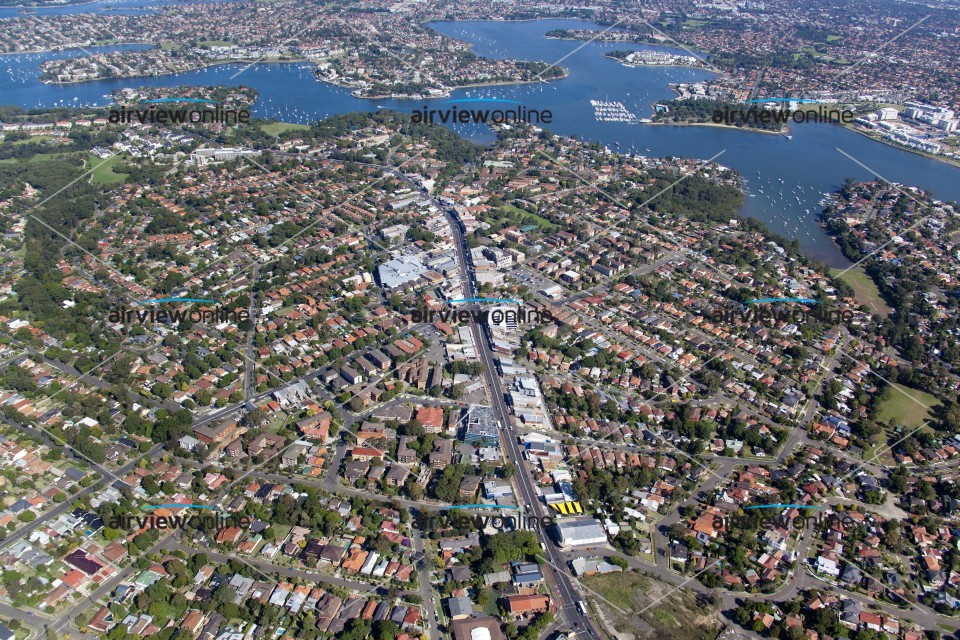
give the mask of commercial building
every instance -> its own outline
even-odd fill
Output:
[[[491,407],[472,405],[468,410],[468,416],[463,439],[465,443],[475,444],[479,443],[489,446],[496,446],[499,442],[498,424]]]
[[[479,617],[470,617],[465,619],[455,620],[451,624],[454,640],[506,640],[501,630],[499,618],[492,616],[481,616]]]
[[[607,542],[607,536],[600,522],[592,517],[559,521],[556,526],[560,545],[564,547],[572,546],[603,544]]]
[[[415,284],[430,269],[422,263],[419,258],[412,256],[403,256],[386,262],[378,267],[378,276],[383,287],[387,289],[394,289],[401,288]]]
[[[225,147],[216,149],[204,148],[194,150],[191,154],[191,160],[198,166],[204,166],[209,163],[221,162],[234,160],[246,156],[259,156],[261,151],[250,150],[238,148],[229,148]]]

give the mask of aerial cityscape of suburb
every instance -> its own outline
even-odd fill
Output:
[[[0,640],[960,640],[960,0],[556,0],[0,0]]]

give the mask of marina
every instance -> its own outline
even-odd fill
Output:
[[[590,103],[594,110],[594,117],[599,122],[620,122],[632,124],[638,122],[637,116],[628,110],[623,103],[614,101],[608,101],[590,100]]]

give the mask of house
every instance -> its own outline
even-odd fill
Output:
[[[182,630],[191,637],[195,638],[197,636],[205,621],[205,617],[204,613],[198,610],[193,609],[188,611],[180,625],[180,629]]]
[[[375,448],[369,447],[354,447],[347,452],[353,460],[364,462],[374,459],[383,459],[383,452]]]
[[[105,565],[101,563],[96,559],[85,551],[81,549],[78,549],[73,552],[64,558],[65,561],[90,576],[94,575],[100,571]]]
[[[834,577],[839,576],[840,571],[835,559],[834,559],[820,555],[817,559],[817,572]]]
[[[113,614],[110,609],[104,606],[93,616],[86,626],[91,629],[99,633],[106,633],[110,631],[116,622]],[[5,637],[0,640],[7,640]]]
[[[549,606],[549,596],[538,594],[531,594],[529,595],[511,595],[504,598],[507,612],[514,617],[521,617],[529,614],[542,612],[547,610]]]
[[[509,583],[511,580],[511,574],[507,571],[499,571],[501,572],[496,572],[484,574],[483,578],[485,586],[489,587],[501,583]]]
[[[689,555],[689,549],[682,543],[673,543],[671,546],[671,559],[675,562],[687,562]]]
[[[570,563],[575,576],[585,576],[622,571],[621,567],[607,562],[599,558],[575,558]]]
[[[451,597],[446,600],[446,604],[449,612],[449,616],[451,620],[459,620],[469,617],[473,612],[473,606],[471,600],[467,597]]]
[[[266,451],[267,458],[284,446],[286,441],[284,437],[276,434],[263,433],[258,435],[250,441],[247,450],[248,454],[252,457],[257,456]]]
[[[449,582],[460,582],[467,583],[472,580],[472,572],[468,566],[457,565],[447,569],[446,573]]]
[[[847,564],[844,568],[840,580],[843,582],[857,587],[863,579],[863,574],[858,568],[851,564]]]
[[[536,586],[542,583],[544,578],[539,565],[531,563],[514,562],[512,567],[513,573],[512,581],[515,586],[519,588]]]
[[[329,428],[331,424],[332,416],[328,411],[322,412],[302,419],[296,423],[296,427],[299,434],[303,437],[309,440],[316,440],[326,444],[329,433]]]
[[[191,452],[195,451],[196,447],[200,445],[200,441],[196,438],[192,436],[188,435],[184,435],[179,439],[178,443],[180,447],[186,450]]]

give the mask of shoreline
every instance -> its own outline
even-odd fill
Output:
[[[590,40],[570,37],[544,36],[545,39],[587,43],[592,42],[603,44],[617,44],[650,46],[673,49],[683,51],[694,52],[706,56],[711,54],[707,51],[703,50],[693,46],[679,47],[674,43],[644,40],[608,40],[598,39]]]
[[[402,100],[434,100],[440,98],[449,98],[453,92],[462,89],[479,88],[497,86],[508,86],[532,84],[549,84],[550,80],[518,80],[516,81],[506,81],[460,85],[449,88],[449,91],[444,94],[433,97],[422,97],[418,98],[408,97],[394,97],[390,95],[367,96],[357,95],[355,91],[350,94],[358,99],[379,100],[387,100],[391,99]],[[324,79],[318,78],[321,82],[325,82],[334,86],[345,88],[350,88]],[[569,76],[564,69],[564,74],[555,78],[551,78],[551,80],[561,80]]]
[[[162,77],[184,73],[190,73],[217,66],[233,64],[282,64],[305,63],[315,66],[317,63],[305,58],[297,57],[290,59],[227,60],[207,62],[190,68],[147,75],[122,76],[106,78],[94,78],[65,82],[55,81],[38,78],[43,85],[64,86],[89,82],[100,82],[108,80],[133,80],[140,78]],[[518,80],[467,84],[449,88],[444,94],[432,97],[407,97],[395,98],[391,95],[363,96],[356,93],[358,89],[313,75],[316,80],[342,89],[353,90],[349,93],[358,99],[375,100],[395,99],[404,100],[432,100],[442,98],[449,98],[452,92],[461,89],[532,84],[548,84],[552,81],[565,79],[570,75],[565,68],[562,75],[548,79]],[[140,45],[149,46],[156,50],[160,50],[160,45],[146,42],[125,42],[106,45],[92,45],[108,47]],[[82,49],[83,48],[73,48],[69,49],[37,51],[32,53],[42,53]],[[15,54],[0,54],[1,55],[17,55],[29,52],[19,52]]]
[[[855,126],[852,123],[847,125],[843,125],[844,129],[854,132],[871,140],[903,151],[911,153],[958,168],[960,168],[960,160],[932,154],[905,145],[901,145],[887,139],[877,136],[872,135],[867,131]]]
[[[4,56],[23,55],[29,55],[51,53],[57,53],[71,51],[85,51],[84,47],[78,46],[73,46],[60,49],[51,49],[29,50],[10,52],[0,52],[0,57]],[[107,44],[97,44],[91,45],[87,48],[113,47],[141,45],[157,48],[157,46],[146,42],[123,42],[125,43]]]
[[[31,4],[9,5],[0,8],[5,9],[17,9],[17,10],[26,8],[31,9],[42,9],[68,7],[81,6],[100,3],[103,0],[87,0],[83,2],[65,2],[54,6],[38,4]]]
[[[123,76],[104,78],[95,78],[65,82],[52,81],[40,79],[40,82],[47,85],[60,86],[66,86],[74,84],[81,84],[87,82],[101,82],[109,80],[134,80],[140,78],[146,78],[161,77],[180,74],[190,73],[216,66],[235,64],[282,64],[310,62],[305,59],[284,60],[268,59],[261,60],[241,60],[219,61],[207,63],[188,69],[184,69],[147,75]],[[106,45],[109,46],[122,46],[120,45]]]
[[[644,125],[659,126],[694,127],[710,127],[738,131],[778,136],[791,135],[789,128],[783,131],[773,131],[754,128],[740,127],[717,123],[701,123],[681,121],[682,122],[649,122],[639,123]]]
[[[677,68],[700,69],[710,71],[705,67],[698,65],[672,64],[632,64],[605,53],[603,57],[613,60],[626,67],[631,68]]]

